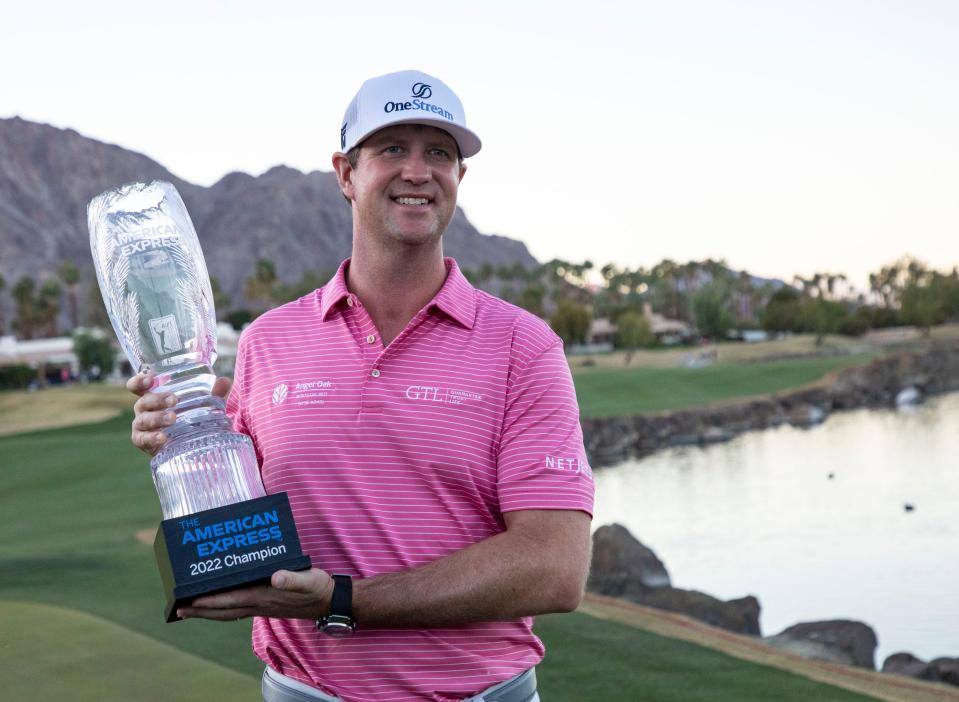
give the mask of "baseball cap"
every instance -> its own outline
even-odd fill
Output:
[[[350,103],[344,116],[340,136],[340,149],[345,152],[357,145],[373,132],[391,125],[409,123],[431,125],[447,131],[457,142],[461,157],[466,158],[474,155],[481,149],[481,141],[475,133],[467,128],[465,114],[461,101],[447,85],[434,77],[416,70],[405,70],[372,78],[365,81]]]

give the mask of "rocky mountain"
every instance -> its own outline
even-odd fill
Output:
[[[125,182],[163,179],[175,184],[190,212],[206,256],[208,268],[232,299],[232,307],[242,306],[244,282],[260,257],[274,261],[281,282],[297,282],[305,272],[328,272],[350,253],[351,217],[331,172],[302,172],[280,165],[257,177],[242,173],[230,173],[209,188],[191,184],[142,154],[84,137],[74,130],[64,130],[18,118],[0,119],[0,272],[9,287],[0,297],[9,299],[9,289],[22,274],[40,278],[54,276],[64,260],[73,259],[81,269],[81,304],[88,299],[86,291],[95,279],[88,241],[85,205],[101,191]],[[536,261],[521,242],[503,237],[480,234],[459,207],[445,236],[445,250],[465,268],[477,269],[484,264],[536,266]]]

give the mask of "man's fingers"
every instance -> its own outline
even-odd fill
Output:
[[[228,395],[232,385],[232,380],[225,377],[218,377],[216,380],[212,389],[212,394],[224,398]]]
[[[131,436],[132,442],[135,447],[147,453],[152,456],[156,454],[159,450],[167,441],[167,435],[161,432],[146,432],[134,429]]]
[[[232,621],[255,616],[255,612],[247,608],[223,609],[209,609],[193,607],[185,607],[177,610],[177,614],[181,619],[200,618],[218,621]]]
[[[191,608],[207,610],[234,609],[251,607],[261,603],[266,600],[267,586],[263,585],[245,587],[199,598],[193,601]]]
[[[315,596],[324,595],[325,587],[330,578],[324,571],[315,568],[310,570],[298,572],[283,570],[275,572],[271,578],[271,583],[274,588],[288,592],[307,594]]]
[[[129,378],[126,384],[126,389],[136,395],[140,396],[147,392],[152,386],[155,377],[153,373],[148,372],[146,373],[140,373]]]

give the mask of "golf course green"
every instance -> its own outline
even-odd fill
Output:
[[[163,623],[161,587],[151,549],[137,534],[154,528],[161,517],[146,458],[129,445],[129,413],[100,423],[0,437],[0,656],[0,678],[6,682],[0,698],[12,700],[257,700],[260,664],[249,651],[249,621],[223,624],[198,621],[170,624]],[[543,701],[584,700],[625,701],[756,700],[864,700],[871,699],[772,668],[746,662],[706,648],[580,614],[541,617],[536,626],[549,651],[539,671]]]

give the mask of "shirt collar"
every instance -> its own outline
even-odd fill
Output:
[[[475,289],[464,276],[455,260],[447,257],[444,261],[448,272],[445,282],[428,306],[428,308],[437,308],[467,329],[472,329],[475,321],[476,308]],[[320,311],[322,320],[326,321],[339,303],[350,296],[346,283],[346,272],[351,259],[347,259],[341,263],[335,274],[323,288]]]
[[[343,300],[349,297],[350,294],[346,284],[346,271],[351,260],[348,258],[342,262],[334,275],[322,289],[321,305],[320,309],[321,317],[323,321],[327,320],[332,310]]]
[[[464,276],[455,260],[447,257],[444,261],[448,271],[446,281],[431,303],[467,329],[472,329],[475,321],[476,308],[475,289]]]

